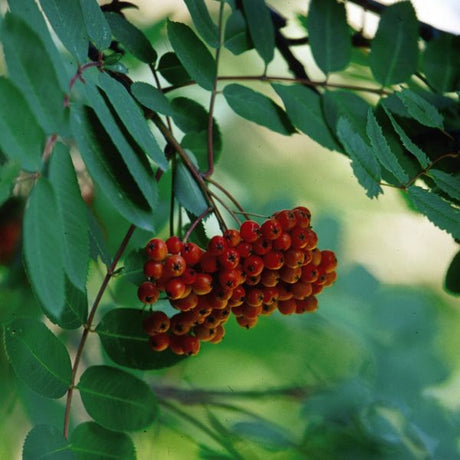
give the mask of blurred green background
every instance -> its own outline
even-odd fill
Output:
[[[212,428],[246,459],[426,458],[453,459],[459,457],[460,373],[460,306],[458,300],[442,290],[444,274],[457,249],[451,237],[409,209],[400,193],[388,188],[379,200],[369,200],[359,186],[345,157],[325,150],[301,134],[286,138],[236,117],[219,95],[215,113],[223,135],[224,148],[214,178],[231,191],[247,211],[266,215],[283,208],[304,204],[312,210],[312,224],[319,237],[319,248],[335,250],[339,263],[337,283],[319,296],[319,310],[314,314],[286,317],[277,314],[260,320],[256,327],[247,332],[230,319],[225,339],[220,345],[204,345],[200,354],[169,369],[141,374],[174,408],[164,405],[160,419],[146,431],[133,434],[139,459],[232,458],[218,455],[224,449],[199,423]],[[0,373],[0,458],[19,458],[23,439],[31,426],[52,416],[57,427],[63,425],[63,401],[47,401],[17,382],[2,349]],[[39,312],[32,296],[12,280],[9,268],[0,268],[0,302],[3,320],[18,303],[24,312]],[[116,249],[128,225],[96,191],[93,204],[106,229],[111,253]],[[162,39],[163,29],[148,23],[169,12],[177,20],[186,20],[181,10],[173,4],[149,17],[146,2],[139,2],[140,12],[130,13],[155,41],[158,53],[168,50]],[[263,65],[252,51],[238,58],[224,51],[220,74],[261,74]],[[113,281],[104,301],[138,308],[134,286],[121,278]],[[101,352],[97,337],[91,333],[83,364],[109,361]],[[169,94],[191,97],[207,106],[207,93],[194,87]],[[90,278],[90,301],[103,277],[102,268],[93,266]],[[298,3],[285,1],[276,6],[293,19]],[[76,423],[88,419],[76,395],[73,409]],[[270,66],[269,74],[287,74],[284,62],[278,60]],[[144,244],[149,235],[138,231],[130,247],[135,248]],[[62,338],[76,346],[79,332],[64,332]],[[135,79],[152,80],[143,68],[134,68]],[[159,218],[162,236],[168,236],[164,208]],[[210,235],[217,230],[212,220],[206,229]],[[272,95],[267,85],[251,85]],[[359,66],[346,71],[359,76]],[[318,76],[306,54],[313,75]]]

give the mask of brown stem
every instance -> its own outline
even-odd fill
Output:
[[[227,196],[243,215],[248,221],[250,219],[248,215],[245,211],[244,209],[230,192],[219,183],[218,182],[211,179],[212,178],[207,178],[207,181],[213,185],[221,191]]]
[[[210,190],[210,195],[223,206],[236,222],[239,227],[241,224],[241,222],[236,215],[234,211],[230,209],[230,208],[221,198],[211,191]]]
[[[187,230],[183,238],[183,242],[187,242],[187,241],[191,234],[199,223],[200,222],[212,211],[212,208],[207,208],[206,210],[197,217]]]
[[[65,438],[68,439],[70,420],[70,413],[72,400],[76,377],[83,350],[96,312],[100,302],[109,282],[115,271],[118,263],[130,240],[135,229],[135,225],[131,225],[117,251],[111,265],[108,269],[94,301],[86,322],[85,322],[83,331],[73,364],[70,385],[67,394],[64,421],[64,428],[63,433]]]

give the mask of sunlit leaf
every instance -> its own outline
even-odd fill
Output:
[[[368,137],[374,150],[374,153],[382,165],[389,171],[402,183],[406,183],[409,179],[406,173],[399,163],[397,156],[395,155],[386,139],[378,122],[371,108],[369,108],[367,119],[367,125],[366,129]]]
[[[80,2],[81,9],[88,36],[98,50],[104,50],[110,46],[111,40],[111,29],[101,9],[96,0],[79,0]]]
[[[256,50],[267,66],[270,61],[271,62],[274,56],[275,40],[274,28],[270,12],[264,0],[243,0],[242,3],[245,14],[250,36]]]
[[[309,42],[313,56],[320,69],[326,74],[344,69],[349,63],[351,56],[351,39],[346,16],[345,5],[334,0],[312,0],[309,7],[307,22]]]
[[[346,117],[341,117],[338,122],[337,127],[337,134],[346,151],[352,160],[352,165],[353,171],[359,182],[366,190],[366,194],[372,198],[383,192],[379,184],[380,180],[380,167],[371,148],[358,133],[354,132],[352,125]]]
[[[439,170],[435,169],[431,169],[429,174],[433,179],[438,187],[444,192],[453,198],[460,201],[460,174],[452,175],[446,172]]]
[[[417,70],[418,58],[418,29],[419,25],[414,8],[410,1],[401,1],[388,6],[383,10],[375,37],[372,41],[371,48],[370,63],[371,69],[377,81],[386,86],[406,81]]]
[[[211,46],[215,48],[218,46],[219,40],[219,33],[217,25],[212,20],[204,0],[184,0],[194,24],[201,37]]]
[[[59,217],[55,194],[48,180],[42,177],[36,183],[31,193],[25,210],[24,221],[24,249],[25,261],[28,275],[34,290],[42,305],[43,309],[53,317],[59,317],[64,309],[65,293],[64,262],[63,258],[62,235],[63,230],[61,221]]]
[[[71,112],[72,129],[81,154],[91,176],[100,185],[101,189],[108,199],[125,218],[142,228],[152,230],[152,211],[132,177],[126,170],[126,166],[109,136],[100,123],[94,111],[87,107],[83,107],[73,104]]]
[[[429,83],[439,92],[448,92],[460,90],[460,37],[444,33],[425,44],[427,45],[423,57],[423,62],[422,66]]]
[[[446,290],[456,295],[460,295],[460,250],[454,257],[451,262],[447,271],[444,284]]]
[[[67,0],[64,2],[57,0],[40,0],[40,4],[54,30],[61,41],[68,51],[74,55],[80,63],[84,63],[87,58],[88,46],[89,40],[81,7],[79,0]]]
[[[168,20],[167,27],[169,40],[178,58],[192,78],[202,87],[208,90],[212,90],[217,72],[216,63],[210,52],[189,27],[185,24]]]
[[[80,392],[83,403],[90,416],[103,427],[113,431],[129,431],[140,430],[147,427],[155,420],[158,410],[156,397],[145,382],[134,376],[117,368],[106,366],[90,366],[82,375],[77,387]]]
[[[425,99],[409,89],[403,89],[402,91],[396,92],[397,96],[400,98],[410,115],[423,125],[435,128],[443,129],[443,118],[435,106],[430,103]]]
[[[0,146],[9,159],[16,161],[23,169],[29,171],[39,171],[41,163],[41,156],[45,142],[45,134],[35,118],[23,96],[10,80],[0,76],[0,98],[2,102],[0,109]],[[11,110],[12,106],[16,109]]]
[[[246,21],[243,14],[240,10],[234,10],[228,18],[225,27],[224,46],[232,52],[233,54],[238,55],[252,48],[253,48]]]
[[[168,52],[161,56],[158,65],[158,70],[163,77],[170,83],[174,85],[179,85],[183,84],[192,80],[189,74],[180,61],[175,53],[171,52]]]
[[[174,112],[169,101],[166,97],[161,90],[158,89],[153,86],[143,82],[134,82],[131,86],[132,93],[137,100],[143,105],[152,111],[160,113],[165,115],[172,116]]]
[[[23,318],[14,320],[5,326],[4,334],[6,351],[10,362],[17,376],[29,387],[36,392],[49,398],[61,398],[67,390],[71,379],[71,364],[69,355],[64,345],[43,323],[36,320]]]
[[[288,116],[294,125],[314,140],[325,147],[332,150],[339,148],[324,118],[319,95],[308,88],[301,85],[292,85],[288,86],[276,84],[271,85],[282,99]]]
[[[86,207],[81,194],[73,164],[67,148],[60,143],[55,146],[50,162],[49,178],[56,197],[57,205],[62,227],[63,255],[64,267],[68,277],[77,288],[84,291],[86,286],[89,257],[89,238],[87,230]]]
[[[384,104],[383,107],[395,130],[399,136],[404,147],[416,157],[422,167],[425,168],[430,164],[430,160],[423,150],[418,147],[409,137],[397,122],[389,110],[388,110]]]
[[[104,458],[124,460],[136,460],[135,447],[130,437],[124,433],[117,433],[106,429],[94,422],[86,422],[77,426],[72,433],[70,438],[72,451],[75,453],[77,459],[82,460],[94,460]]]
[[[69,442],[65,439],[62,433],[62,430],[54,426],[41,424],[34,427],[28,432],[23,446],[22,457],[23,460],[35,460],[39,459],[60,460],[72,460],[75,458],[73,454],[70,450]]]
[[[152,65],[157,59],[157,54],[149,41],[142,31],[125,19],[122,15],[112,12],[107,12],[105,16],[110,26],[112,33],[119,42],[134,56],[141,61]]]
[[[258,124],[264,126],[273,131],[286,135],[292,134],[295,130],[283,109],[266,96],[247,87],[237,84],[230,84],[225,87],[223,91],[224,96],[227,102],[234,112],[240,116]]]
[[[2,43],[9,76],[14,83],[21,91],[35,117],[36,122],[41,125],[46,134],[55,133],[61,129],[64,118],[64,94],[60,89],[60,85],[52,62],[48,55],[47,51],[36,32],[29,27],[23,20],[9,12],[5,17],[2,29]]]
[[[430,221],[438,227],[452,234],[455,238],[460,239],[460,210],[449,203],[435,193],[417,186],[411,186],[408,190],[408,194],[409,198],[417,209],[423,214],[427,216]]]
[[[144,317],[140,310],[120,308],[115,308],[106,313],[105,315],[97,326],[96,331],[100,338],[103,348],[111,359],[118,364],[128,367],[138,369],[159,369],[171,366],[185,358],[168,350],[161,352],[156,352],[152,351],[148,343],[149,339],[142,327],[142,321]]]

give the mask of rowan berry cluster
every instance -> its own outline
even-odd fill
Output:
[[[176,354],[196,355],[202,342],[219,343],[225,334],[224,325],[232,313],[241,327],[250,328],[256,324],[260,316],[267,316],[277,310],[284,315],[316,311],[318,304],[317,296],[324,288],[333,284],[336,278],[337,261],[333,251],[317,249],[318,237],[310,226],[311,214],[306,207],[297,207],[291,210],[284,210],[276,213],[261,225],[252,220],[243,221],[239,230],[233,229],[226,230],[221,236],[215,236],[210,239],[206,250],[191,242],[183,242],[175,235],[165,241],[155,238],[149,241],[145,249],[148,260],[143,267],[146,280],[138,287],[138,297],[145,304],[155,304],[163,291],[177,312],[171,318],[161,311],[153,311],[144,319],[143,326],[150,339],[150,345],[153,350],[160,351],[170,348]]]

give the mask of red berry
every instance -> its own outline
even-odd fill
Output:
[[[166,244],[163,240],[158,238],[154,238],[149,241],[146,246],[145,250],[148,258],[158,262],[163,261],[166,257],[168,253],[168,249]]]
[[[268,287],[272,287],[276,286],[279,282],[280,278],[279,271],[275,270],[264,269],[261,275],[261,281],[262,285]]]
[[[194,283],[192,285],[193,292],[194,292],[200,296],[207,294],[212,291],[212,278],[209,274],[203,273],[197,273],[196,279]]]
[[[148,316],[143,320],[143,328],[146,333],[151,336],[160,333],[167,332],[170,325],[170,321],[168,316],[164,312],[160,311],[154,311]]]
[[[173,334],[178,335],[184,335],[188,333],[192,327],[194,318],[193,314],[190,310],[186,312],[180,312],[171,317],[170,322],[170,330]]]
[[[232,292],[232,296],[229,300],[229,304],[233,305],[231,306],[236,306],[240,305],[245,301],[246,297],[246,292],[243,286],[239,285],[241,286],[237,286]]]
[[[297,308],[296,300],[294,299],[290,299],[288,300],[283,300],[278,302],[278,310],[284,315],[290,315],[296,312],[296,306]]]
[[[249,276],[255,276],[260,275],[264,267],[263,259],[260,257],[255,255],[251,255],[244,260],[243,267],[244,272]]]
[[[182,275],[185,271],[187,265],[185,260],[182,256],[175,254],[168,256],[164,264],[164,275],[172,277],[178,277]]]
[[[296,224],[296,217],[293,211],[289,210],[283,210],[277,213],[273,216],[277,219],[280,224],[283,231],[287,232],[293,228]]]
[[[246,304],[250,306],[256,307],[263,304],[264,298],[264,293],[261,289],[255,288],[249,288],[246,294]]]
[[[238,265],[240,260],[240,256],[238,252],[235,248],[231,247],[226,249],[222,255],[218,257],[218,260],[220,264],[224,269],[228,270],[235,269]]]
[[[192,242],[186,242],[183,246],[181,253],[182,256],[185,260],[188,266],[193,266],[197,264],[200,260],[203,254],[203,250],[199,246]]]
[[[156,285],[151,282],[147,281],[139,286],[137,293],[139,299],[145,304],[153,304],[158,300],[160,292]]]
[[[317,247],[318,239],[317,234],[310,228],[311,229],[307,229],[307,243],[305,246],[306,249],[311,250],[316,248]]]
[[[179,237],[175,236],[170,236],[166,241],[166,243],[169,253],[174,254],[179,254],[182,250],[183,244]]]
[[[263,223],[260,229],[263,237],[268,240],[276,240],[282,233],[282,229],[281,225],[278,220],[272,218],[270,219],[269,219]]]
[[[198,325],[193,328],[193,331],[198,340],[206,342],[211,340],[215,337],[217,329],[218,328],[212,327],[207,327],[209,326],[204,324],[202,325]]]
[[[238,324],[243,327],[247,329],[249,329],[253,327],[257,322],[258,319],[257,316],[252,318],[245,316],[238,316],[237,319]]]
[[[240,242],[237,246],[236,248],[240,256],[240,258],[244,258],[248,257],[253,254],[253,245],[249,243],[245,242]]]
[[[238,285],[239,277],[239,272],[233,269],[231,270],[226,270],[219,272],[218,276],[219,282],[224,289],[233,289]]]
[[[298,282],[292,285],[291,284],[290,290],[292,293],[295,299],[303,300],[312,294],[312,285],[309,283],[307,283]]]
[[[170,343],[170,336],[166,333],[159,333],[154,335],[149,338],[149,344],[152,350],[158,352],[166,350],[169,347]]]
[[[270,305],[275,302],[277,302],[279,298],[279,289],[276,287],[265,287],[262,289],[263,295],[263,303],[266,305]]]
[[[256,241],[259,236],[260,232],[260,227],[258,223],[254,221],[250,220],[248,220],[243,222],[240,228],[240,234],[244,241],[251,243],[255,241]]]
[[[263,258],[264,267],[271,270],[276,270],[280,269],[283,266],[285,259],[282,251],[275,251],[273,250],[266,254]]]
[[[285,265],[280,270],[280,277],[282,281],[289,284],[293,284],[300,280],[300,279],[302,272],[301,267],[292,268]]]
[[[314,265],[311,263],[301,268],[302,269],[301,280],[303,283],[311,283],[315,282],[318,278],[319,274],[318,268]]]
[[[192,285],[196,280],[197,276],[197,272],[194,268],[188,267],[187,267],[184,272],[181,276],[180,279],[184,282],[186,286]]]
[[[289,249],[285,254],[285,263],[288,267],[295,268],[304,265],[305,259],[305,254],[302,250],[298,249]]]
[[[238,230],[232,229],[227,229],[223,234],[223,236],[226,242],[228,247],[236,247],[241,241],[241,236]]]
[[[191,292],[186,296],[181,298],[175,299],[177,300],[172,299],[170,303],[176,308],[182,311],[189,311],[195,308],[198,304],[198,297],[196,293],[192,292]]]
[[[262,237],[260,237],[252,244],[253,248],[253,252],[258,255],[262,256],[268,253],[272,248],[272,242]]]
[[[334,271],[336,269],[337,265],[337,260],[335,255],[333,251],[328,250],[324,250],[322,251],[321,252],[321,261],[319,267],[320,271],[322,271],[325,273],[330,273]]]
[[[296,225],[302,228],[307,228],[310,226],[311,214],[307,207],[299,206],[295,208],[294,207],[293,211],[296,217]]]
[[[223,326],[221,325],[220,325],[215,328],[215,334],[213,338],[209,340],[209,342],[215,344],[221,342],[225,334],[225,330]]]
[[[217,257],[207,252],[202,256],[200,263],[201,270],[206,273],[215,273],[218,269],[218,264]]]
[[[163,263],[152,260],[148,260],[144,265],[143,271],[146,278],[153,280],[157,280],[161,278],[163,273]]]
[[[186,291],[186,286],[184,282],[180,279],[178,278],[172,278],[166,283],[165,288],[166,293],[171,300],[175,300],[184,297],[184,295]]]
[[[212,255],[217,256],[219,256],[224,253],[224,252],[227,247],[227,243],[224,237],[222,236],[217,235],[213,237],[212,237],[208,244],[208,247],[207,252]]]
[[[292,241],[291,248],[297,249],[301,249],[307,246],[309,236],[308,231],[308,229],[305,229],[299,226],[295,226],[291,231],[291,237]]]
[[[297,300],[296,302],[297,306],[296,309],[296,313],[300,314],[306,312],[313,312],[317,310],[318,306],[318,301],[316,297],[315,296],[311,296],[303,300]]]
[[[285,251],[287,250],[291,247],[292,241],[291,237],[289,233],[282,233],[279,238],[275,239],[273,243],[273,249],[278,250]]]

